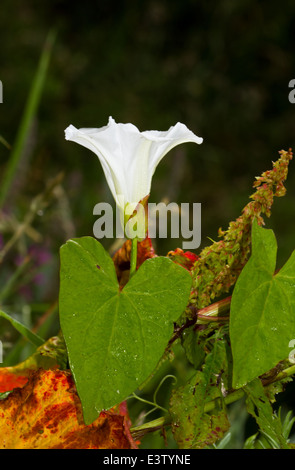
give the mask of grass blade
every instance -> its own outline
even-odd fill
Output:
[[[13,318],[8,314],[1,310],[0,311],[0,316],[4,318],[10,322],[12,326],[28,340],[36,346],[38,347],[44,343],[44,339],[32,332],[31,330],[21,323]]]
[[[19,162],[22,155],[22,153],[32,122],[37,110],[44,85],[47,72],[52,49],[55,37],[55,31],[50,31],[46,39],[40,59],[39,63],[30,91],[25,107],[10,157],[8,161],[0,189],[0,208],[2,207],[8,194],[10,188]]]

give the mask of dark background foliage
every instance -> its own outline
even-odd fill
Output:
[[[63,191],[37,221],[35,227],[43,236],[38,246],[43,252],[44,276],[38,284],[33,276],[29,284],[33,292],[24,291],[28,283],[24,281],[17,287],[18,303],[51,302],[58,294],[58,248],[68,237],[91,235],[94,221],[93,208],[98,201],[113,201],[97,158],[86,149],[64,140],[64,129],[70,124],[80,127],[100,127],[106,124],[110,115],[118,122],[132,122],[141,130],[166,130],[178,121],[185,123],[193,132],[205,139],[202,145],[186,144],[171,151],[160,164],[154,176],[150,201],[202,202],[202,246],[209,243],[207,236],[216,239],[218,227],[227,228],[229,222],[237,217],[251,194],[254,177],[271,167],[280,150],[294,147],[295,105],[288,101],[289,81],[295,77],[295,3],[291,0],[278,1],[230,0],[201,1],[187,0],[117,0],[80,2],[61,0],[1,0],[0,19],[0,79],[3,85],[3,102],[0,106],[0,134],[12,145],[14,140],[30,87],[48,31],[54,27],[57,33],[45,86],[37,115],[28,137],[18,173],[6,204],[6,212],[21,221],[32,198],[41,191],[48,180],[60,172],[64,172]],[[266,226],[274,228],[279,244],[279,263],[284,262],[294,248],[295,162],[290,167],[286,197],[275,201],[272,217]],[[32,248],[33,240],[27,239],[10,257],[0,276],[2,283],[12,274],[18,256]],[[160,255],[180,246],[181,240],[168,239],[155,242]],[[9,158],[8,148],[0,145],[0,170],[2,175]],[[44,261],[44,249],[49,256],[50,262]],[[10,237],[5,232],[3,242]],[[14,303],[15,297],[7,300]]]
[[[215,237],[218,226],[226,227],[248,201],[254,177],[270,167],[279,149],[292,147],[294,138],[294,107],[288,102],[289,82],[294,76],[294,44],[295,6],[293,1],[200,1],[157,0],[92,2],[44,1],[40,4],[37,0],[14,1],[2,0],[0,17],[1,37],[1,79],[4,86],[4,99],[0,116],[1,134],[12,143],[42,47],[49,28],[56,27],[57,36],[47,80],[31,142],[29,177],[23,180],[22,194],[33,193],[43,186],[45,179],[59,171],[65,171],[65,182],[78,236],[92,232],[93,219],[92,210],[95,203],[110,197],[100,166],[95,156],[75,145],[64,141],[63,131],[71,122],[78,127],[100,127],[106,124],[110,114],[119,122],[133,122],[140,130],[153,129],[165,130],[178,121],[183,122],[198,135],[205,139],[201,147],[189,143],[176,149],[163,160],[154,177],[151,200],[156,202],[165,197],[177,202],[202,202],[203,242],[207,235]],[[294,217],[294,173],[292,166],[288,184],[289,203],[276,203],[285,209],[277,226],[284,241],[289,240]],[[159,246],[163,253],[173,248],[174,241],[160,241]],[[1,169],[5,164],[9,153],[1,147]]]

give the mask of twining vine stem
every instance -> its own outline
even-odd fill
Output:
[[[133,427],[130,430],[132,435],[134,439],[137,439],[149,432],[153,432],[160,429],[164,426],[171,424],[171,417],[167,415],[144,424],[139,426]],[[229,393],[229,394],[222,399],[221,398],[217,398],[208,402],[204,406],[204,414],[211,411],[223,400],[224,405],[228,405],[242,398],[246,394],[242,388]],[[263,385],[268,385],[275,382],[280,381],[295,374],[295,365],[293,365],[279,372],[272,380],[264,381],[262,380]]]
[[[230,307],[231,297],[226,298],[200,310],[193,309],[193,318],[188,319],[187,322],[178,327],[175,327],[174,334],[169,343],[168,348],[182,335],[183,331],[194,324],[211,322],[212,321],[228,321],[229,316],[224,314],[229,312]],[[171,424],[171,418],[169,414],[164,416],[139,426],[135,426],[130,429],[132,436],[136,439],[140,438],[149,432],[153,432]],[[229,394],[222,399],[218,398],[208,402],[204,406],[204,414],[211,411],[223,400],[224,405],[228,405],[242,398],[245,394],[243,388],[241,388],[228,393]],[[272,383],[280,381],[295,374],[295,365],[292,366],[280,371],[273,377],[265,378],[261,378],[262,384],[266,386]]]

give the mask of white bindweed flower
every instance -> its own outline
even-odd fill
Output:
[[[151,187],[151,181],[157,165],[168,152],[177,145],[188,142],[202,143],[203,139],[197,136],[183,124],[178,122],[167,131],[150,131],[140,132],[137,127],[130,123],[124,124],[115,122],[113,118],[109,117],[108,125],[100,128],[85,128],[77,129],[71,124],[65,131],[65,139],[82,145],[92,151],[98,156],[110,189],[123,218],[126,222],[139,202],[149,195]]]

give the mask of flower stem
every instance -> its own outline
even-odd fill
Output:
[[[132,240],[131,251],[130,270],[130,275],[129,279],[131,279],[131,278],[136,271],[137,261],[137,239],[135,236]]]

